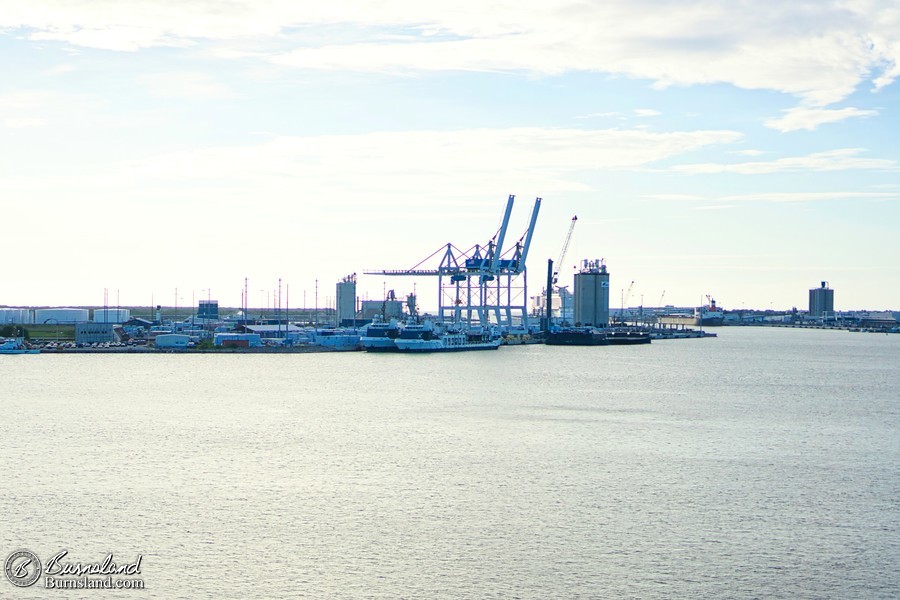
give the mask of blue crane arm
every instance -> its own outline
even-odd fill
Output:
[[[513,206],[515,197],[516,196],[510,194],[503,219],[496,246],[492,254],[489,267],[489,271],[493,273],[497,271],[499,266],[497,260],[502,254],[502,248]]]
[[[516,268],[516,272],[520,273],[524,270],[526,261],[536,223],[542,199],[541,197],[536,198],[529,226],[527,232],[519,263]]]

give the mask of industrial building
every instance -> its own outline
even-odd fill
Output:
[[[562,287],[554,288],[551,301],[552,305],[550,315],[553,321],[560,323],[570,323],[574,322],[574,295],[569,290],[567,285]],[[531,297],[532,314],[546,315],[547,298],[546,289],[539,294]]]
[[[356,319],[356,273],[343,278],[336,285],[336,306],[335,325],[340,326],[346,323],[351,325]]]
[[[256,333],[215,333],[214,345],[229,348],[242,348],[259,347],[263,345],[260,334]]]
[[[113,323],[84,322],[76,324],[75,331],[75,340],[76,344],[111,343],[120,341],[120,337],[117,333],[117,326]]]
[[[376,315],[382,316],[387,323],[391,318],[401,320],[403,316],[404,301],[397,299],[394,290],[388,290],[385,300],[361,300],[361,320],[367,322],[372,321]]]
[[[289,323],[241,325],[234,330],[238,333],[255,334],[259,339],[290,343],[296,343],[308,341],[306,337],[306,330]],[[215,338],[218,339],[219,335],[218,333]]]
[[[219,321],[219,309],[218,300],[206,299],[208,300],[200,300],[198,305],[197,316],[197,320],[210,321]]]
[[[833,315],[834,311],[834,290],[828,287],[828,282],[822,281],[820,287],[809,289],[809,316],[821,318],[829,315]]]
[[[154,343],[157,348],[176,349],[184,349],[188,348],[191,340],[190,336],[182,334],[163,334],[155,336]]]
[[[584,260],[581,269],[574,277],[574,319],[576,325],[599,327],[607,327],[609,323],[609,274],[602,260]]]

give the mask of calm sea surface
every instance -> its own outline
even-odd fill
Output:
[[[900,335],[724,327],[718,339],[657,341],[649,346],[608,348],[508,347],[492,352],[421,356],[349,354],[265,355],[82,355],[0,356],[0,560],[23,547],[45,559],[65,548],[71,561],[98,562],[111,552],[123,563],[141,554],[145,590],[108,593],[15,588],[0,575],[0,597],[253,598],[569,598],[900,598]]]

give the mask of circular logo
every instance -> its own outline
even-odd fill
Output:
[[[11,554],[7,559],[5,565],[5,573],[10,582],[19,587],[28,587],[34,584],[40,577],[42,570],[41,562],[37,556],[32,552],[28,550],[20,550]]]

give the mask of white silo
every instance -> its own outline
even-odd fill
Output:
[[[31,310],[27,308],[0,308],[0,324],[33,324],[33,314]]]
[[[130,316],[130,310],[123,308],[95,308],[93,311],[93,321],[97,323],[116,323],[120,324],[129,320]]]

